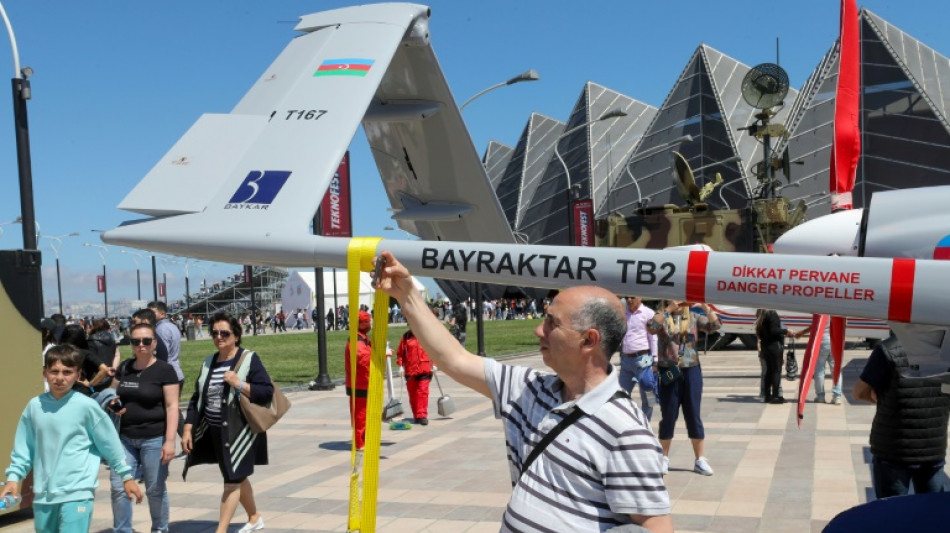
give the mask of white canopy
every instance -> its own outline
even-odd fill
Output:
[[[305,310],[308,321],[311,311],[316,305],[315,294],[316,296],[315,275],[313,269],[303,271],[291,271],[281,293],[281,304],[283,309],[288,315],[298,309]],[[336,283],[334,288],[334,269],[325,268],[323,275],[325,312],[337,306],[348,304],[348,280],[347,271],[340,269],[335,269]],[[374,294],[369,273],[361,271],[360,278],[359,303],[372,307]],[[423,284],[413,277],[413,283],[418,290],[424,293],[426,290]],[[334,303],[334,289],[336,294],[336,303]]]

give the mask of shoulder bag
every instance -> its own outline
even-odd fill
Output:
[[[532,450],[524,462],[521,468],[521,475],[525,474],[533,463],[543,452],[554,439],[562,432],[586,414],[580,408],[575,405],[571,412],[563,418],[555,427],[550,430]],[[608,402],[617,399],[630,398],[629,394],[621,390],[617,390]]]
[[[265,405],[261,405],[251,402],[249,398],[237,392],[241,409],[248,424],[252,431],[257,434],[264,433],[278,421],[291,408],[291,403],[278,386],[271,380],[274,392],[271,401]],[[234,367],[242,380],[246,379],[250,364],[249,354],[254,355],[251,351],[245,350]],[[248,361],[245,366],[244,362],[246,357]]]

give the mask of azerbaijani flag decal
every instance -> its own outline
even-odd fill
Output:
[[[314,77],[331,76],[348,76],[365,77],[375,61],[371,59],[349,58],[343,58],[341,59],[330,59],[323,61],[316,71],[313,75]]]
[[[949,235],[942,238],[935,248],[933,255],[933,259],[938,260],[950,260],[950,235]]]

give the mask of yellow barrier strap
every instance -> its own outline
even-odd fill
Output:
[[[375,529],[375,520],[378,485],[378,472],[381,424],[381,405],[382,393],[381,366],[378,355],[385,357],[385,326],[383,326],[384,338],[381,344],[376,342],[374,333],[373,354],[370,366],[370,378],[367,402],[367,425],[365,450],[356,450],[356,428],[354,423],[351,450],[351,474],[349,492],[348,531],[359,531],[363,533],[372,533]],[[360,284],[360,273],[373,270],[372,260],[375,255],[377,245],[381,238],[352,238],[348,246],[347,255],[348,283],[350,364],[348,370],[353,391],[350,396],[351,410],[355,412],[358,348],[357,340]],[[361,506],[359,479],[361,469],[364,473],[364,488]],[[387,297],[384,293],[377,291],[377,303],[380,295]],[[383,316],[388,316],[388,310]]]
[[[370,368],[369,394],[367,405],[367,421],[365,465],[363,479],[363,499],[361,525],[361,533],[370,533],[375,532],[377,504],[383,401],[384,370],[386,363],[386,354],[388,327],[388,295],[382,291],[375,290],[372,358]]]

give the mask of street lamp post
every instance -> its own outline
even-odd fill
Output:
[[[122,253],[131,255],[136,265],[137,287],[137,299],[141,301],[141,289],[140,266],[141,261],[144,257],[144,255],[140,253],[123,249],[119,251]]]
[[[58,297],[59,313],[63,315],[63,305],[61,283],[60,263],[59,250],[62,245],[62,239],[69,237],[78,236],[79,232],[72,232],[72,233],[56,236],[49,236],[43,235],[42,238],[50,239],[50,246],[54,253],[56,260],[56,272]]]
[[[559,151],[559,144],[561,140],[567,137],[575,132],[587,127],[594,123],[626,116],[628,115],[618,108],[605,113],[596,119],[590,120],[566,131],[559,136],[554,143],[555,149],[555,154],[563,167],[566,177],[568,201],[567,205],[568,223],[568,245],[574,245],[574,218],[573,207],[577,197],[570,176],[569,169]]]
[[[109,249],[107,246],[98,244],[84,243],[83,246],[96,248],[103,264],[103,283],[104,305],[104,312],[105,318],[109,318],[108,307],[108,285],[107,278],[106,257],[109,253]]]
[[[459,109],[460,112],[475,100],[491,91],[503,87],[523,82],[536,81],[541,78],[535,69],[530,69],[505,81],[491,86],[477,93],[464,102]],[[481,356],[486,356],[484,345],[484,325],[482,313],[482,290],[481,283],[475,282],[472,287],[473,294],[471,296],[475,298],[475,306],[477,310],[476,317],[477,343],[477,353]]]
[[[464,102],[459,108],[461,112],[464,108],[478,98],[489,92],[499,88],[523,82],[536,81],[540,79],[538,72],[534,69],[529,69],[529,70],[505,81],[491,86],[477,93]]]
[[[13,101],[18,168],[24,250],[37,250],[37,237],[33,230],[35,218],[33,200],[32,177],[28,119],[26,103],[31,97],[31,90],[29,78],[34,72],[29,66],[21,69],[17,44],[14,32],[3,6],[0,3],[0,15],[3,19],[10,40],[14,63],[14,76],[11,81]]]

